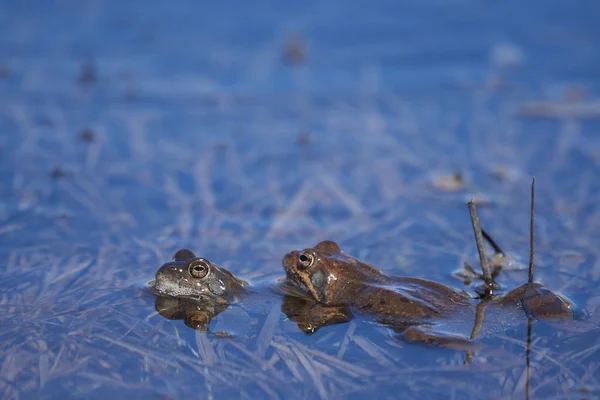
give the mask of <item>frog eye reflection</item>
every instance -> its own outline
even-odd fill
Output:
[[[314,264],[315,258],[312,253],[306,252],[304,252],[300,254],[299,259],[300,266],[304,268],[308,268],[312,266]]]
[[[210,268],[210,263],[206,260],[200,258],[193,260],[189,263],[189,272],[192,276],[192,277],[200,279],[206,277],[209,272]]]

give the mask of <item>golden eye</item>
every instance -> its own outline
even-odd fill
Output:
[[[198,258],[191,261],[188,266],[190,275],[195,278],[200,279],[206,277],[210,270],[210,264],[206,259]]]
[[[300,254],[299,259],[299,263],[302,268],[307,268],[311,267],[314,263],[315,259],[314,255],[309,252],[305,251]]]

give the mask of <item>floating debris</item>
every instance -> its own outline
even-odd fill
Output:
[[[493,167],[491,171],[491,175],[498,180],[504,182],[513,182],[517,181],[521,174],[516,168],[505,165],[498,165]]]
[[[298,135],[297,139],[296,143],[300,146],[305,147],[310,145],[311,143],[311,135],[309,131],[301,131]]]
[[[83,142],[88,143],[92,143],[96,141],[96,134],[92,129],[88,128],[84,128],[79,134],[79,139]]]
[[[594,101],[583,102],[561,101],[538,101],[526,103],[519,107],[516,114],[523,117],[544,118],[592,118],[590,119],[600,118],[600,101]]]
[[[574,102],[578,102],[583,101],[590,98],[590,94],[588,88],[582,85],[578,85],[574,84],[575,85],[570,85],[565,88],[564,99],[566,101]]]
[[[287,63],[295,65],[305,63],[307,56],[307,47],[305,41],[301,37],[297,36],[292,36],[287,39],[283,56],[283,58]]]
[[[433,180],[433,184],[436,188],[441,190],[450,192],[459,191],[465,189],[465,180],[463,174],[460,172],[455,172],[450,174],[442,174],[434,176]]]
[[[0,79],[3,79],[8,78],[12,75],[12,71],[9,67],[4,65],[0,65]]]
[[[65,171],[61,168],[60,167],[56,167],[52,170],[51,175],[51,177],[55,179],[59,179],[65,177],[66,175]]]
[[[507,43],[500,43],[493,46],[491,50],[490,59],[491,63],[495,66],[501,68],[510,68],[519,67],[523,65],[525,61],[525,57],[523,51],[517,46],[513,44]]]
[[[79,83],[84,84],[88,84],[96,82],[97,78],[96,68],[94,66],[91,62],[85,62],[81,67],[79,79]]]

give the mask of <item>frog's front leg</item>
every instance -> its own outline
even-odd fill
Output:
[[[444,347],[464,351],[466,356],[465,359],[464,364],[468,364],[472,361],[474,354],[474,350],[480,347],[480,345],[463,336],[450,334],[443,332],[438,332],[427,327],[415,325],[409,327],[401,333],[404,339],[410,342],[423,343],[428,345]]]

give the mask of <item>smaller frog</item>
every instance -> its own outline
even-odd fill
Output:
[[[236,277],[232,273],[202,257],[197,257],[191,250],[181,249],[173,257],[173,261],[166,263],[160,267],[156,274],[156,278],[152,285],[152,292],[157,295],[155,303],[156,311],[166,319],[175,320],[182,320],[188,327],[222,337],[230,337],[238,334],[251,325],[246,318],[250,318],[246,310],[252,309],[255,317],[262,313],[265,317],[272,308],[272,302],[279,302],[279,296],[275,296],[271,291],[266,291],[259,287],[251,287],[247,282]],[[230,316],[234,316],[237,328],[233,329],[235,333],[211,331],[210,326],[212,319],[227,309]]]
[[[232,273],[224,269],[204,258],[198,257],[191,251],[187,249],[181,249],[174,254],[172,262],[165,263],[157,272],[154,286],[154,290],[157,294],[180,298],[184,298],[220,304],[228,304],[235,301],[241,296],[245,294],[248,283],[235,277]]]

